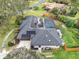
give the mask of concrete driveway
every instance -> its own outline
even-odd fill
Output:
[[[17,48],[24,47],[28,49],[30,49],[30,43],[32,42],[28,41],[20,41],[20,42],[17,46]]]

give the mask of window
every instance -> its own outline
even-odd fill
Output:
[[[32,37],[37,33],[34,31],[27,31],[27,37],[33,38]]]
[[[26,34],[22,34],[22,40],[29,40],[31,38],[26,35]]]

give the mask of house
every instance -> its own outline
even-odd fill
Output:
[[[53,48],[51,49],[58,48],[63,45],[64,45],[64,43],[62,39],[60,38],[60,34],[57,30],[55,26],[55,25],[54,21],[46,17],[47,18],[42,18],[34,16],[27,16],[20,26],[20,31],[17,37],[17,39],[19,39],[21,41],[29,41],[30,43],[30,48],[40,49],[44,48],[42,49],[49,48]]]
[[[62,10],[66,8],[66,5],[64,4],[57,3],[55,2],[51,3],[45,2],[47,3],[43,3],[46,10],[51,10],[55,8],[58,8]]]

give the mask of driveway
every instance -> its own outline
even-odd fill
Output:
[[[20,42],[17,46],[17,48],[24,47],[28,49],[30,49],[30,41],[20,41]]]

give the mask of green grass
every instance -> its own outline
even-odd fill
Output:
[[[62,29],[61,31],[62,31],[62,34],[63,34],[63,39],[68,46],[79,46],[79,38],[76,38],[76,36],[78,36],[78,34],[75,34],[75,33],[78,33],[79,31],[78,32],[76,28],[68,28],[68,29]],[[72,32],[72,31],[74,31]],[[75,35],[77,35],[75,36]]]
[[[79,52],[74,52],[70,51],[72,52],[66,51],[64,51],[63,48],[58,49],[60,50],[52,50],[51,54],[52,52],[52,56],[45,59],[78,59],[79,57]],[[48,51],[48,53],[49,53],[49,52]]]
[[[63,35],[63,39],[65,43],[69,46],[79,46],[79,39],[78,37],[79,33],[78,35],[79,30],[75,28],[67,28],[69,27],[64,28],[61,26],[63,23],[59,21],[56,21],[56,25],[58,29],[59,28],[61,31]],[[64,23],[64,25],[65,25],[65,24]]]
[[[73,37],[73,33],[68,30],[64,29],[62,29],[63,39],[67,45],[72,45],[72,46],[77,44],[74,38]]]
[[[61,49],[57,51],[52,53],[54,56],[52,59],[78,59],[79,57],[79,52],[73,52],[65,51]]]
[[[24,16],[28,15],[26,16],[31,15],[40,16],[45,12],[41,11],[36,10],[38,11],[31,10],[29,12],[28,10]]]
[[[42,7],[42,6],[41,4],[38,10],[32,10],[26,11],[24,12],[24,16],[33,15],[38,16],[42,16],[42,14],[46,12]]]

